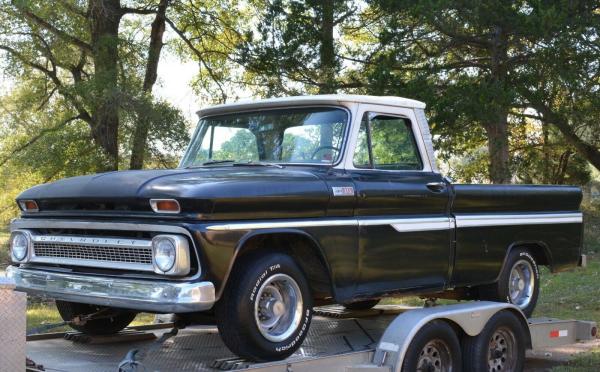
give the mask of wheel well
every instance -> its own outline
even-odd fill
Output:
[[[314,241],[309,237],[299,233],[266,233],[252,236],[245,241],[239,248],[239,252],[234,264],[234,267],[246,257],[263,250],[269,252],[279,252],[284,253],[292,257],[299,266],[306,276],[315,299],[328,299],[334,296],[333,286],[329,270],[320,249]]]
[[[533,257],[538,265],[551,266],[551,262],[550,255],[549,251],[546,245],[540,242],[529,242],[525,243],[516,243],[511,246],[509,252],[513,249],[521,248],[526,249],[530,252]]]

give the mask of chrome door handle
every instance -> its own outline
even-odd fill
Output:
[[[446,183],[444,182],[429,182],[431,183],[427,183],[426,186],[427,188],[434,192],[442,192],[446,187]]]

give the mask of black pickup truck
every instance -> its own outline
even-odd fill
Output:
[[[11,254],[14,265],[6,270],[21,290],[54,298],[64,320],[90,315],[72,326],[89,334],[111,334],[127,326],[138,312],[213,315],[226,346],[239,355],[256,361],[286,358],[300,346],[309,328],[313,305],[336,303],[351,309],[368,309],[385,297],[417,295],[427,298],[483,299],[512,302],[530,316],[539,295],[539,265],[548,266],[553,273],[572,268],[580,261],[582,238],[581,190],[574,186],[454,185],[437,171],[423,103],[398,97],[328,95],[284,98],[214,106],[199,112],[200,122],[178,169],[114,172],[71,178],[33,187],[17,197],[23,215],[11,224]]]

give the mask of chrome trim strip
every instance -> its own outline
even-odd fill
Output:
[[[179,226],[135,223],[102,222],[92,221],[76,221],[64,219],[52,219],[22,218],[11,221],[10,228],[11,231],[18,229],[29,228],[44,228],[57,229],[66,228],[81,229],[104,230],[138,231],[157,232],[167,232],[184,234],[191,238],[190,233],[184,228]]]
[[[504,215],[491,214],[471,215],[456,215],[456,217],[406,218],[390,218],[321,220],[287,221],[252,222],[220,224],[212,224],[205,227],[210,231],[227,231],[284,228],[351,226],[370,226],[391,225],[396,231],[401,232],[447,230],[456,227],[516,225],[549,224],[582,223],[582,213],[541,214]]]
[[[32,238],[33,242],[66,243],[71,243],[79,245],[91,245],[96,246],[117,247],[121,246],[125,247],[144,248],[152,248],[152,240],[117,238],[91,237],[81,236],[44,235],[36,235],[32,234]]]
[[[298,221],[282,221],[217,224],[207,226],[207,230],[212,231],[254,230],[259,229],[288,228],[319,227],[352,226],[369,226],[390,225],[399,232],[421,231],[434,230],[444,230],[452,228],[451,219],[448,217],[434,217],[432,218],[398,218],[376,219],[350,219],[328,220]]]
[[[317,227],[348,226],[358,226],[358,221],[355,219],[348,219],[344,220],[325,220],[303,221],[284,221],[262,222],[235,223],[225,224],[216,224],[207,226],[207,230],[214,231],[223,231],[246,230],[262,229],[285,228]]]
[[[7,276],[15,281],[17,290],[33,294],[41,295],[60,300],[144,311],[163,313],[173,313],[194,312],[207,310],[213,307],[215,300],[215,289],[213,283],[209,282],[188,283],[161,281],[149,281],[58,273],[49,271],[26,269],[10,265],[6,270]]]
[[[440,217],[438,218],[417,218],[395,219],[360,220],[359,221],[359,226],[391,225],[396,231],[401,232],[435,231],[440,230],[448,230],[454,227],[449,217]]]
[[[529,225],[554,224],[583,223],[583,213],[558,213],[548,214],[538,213],[536,214],[513,214],[507,215],[489,214],[455,215],[457,228],[472,227],[497,226]]]

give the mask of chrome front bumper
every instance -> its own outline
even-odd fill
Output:
[[[165,281],[146,281],[60,273],[9,266],[6,270],[6,275],[15,281],[17,290],[60,300],[152,312],[163,313],[179,313],[203,311],[213,307],[215,300],[215,292],[214,285],[210,282],[184,283]]]

